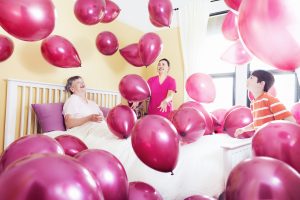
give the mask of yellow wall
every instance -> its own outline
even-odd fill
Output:
[[[57,14],[55,28],[52,34],[60,35],[68,39],[74,45],[77,50],[82,62],[82,67],[65,69],[56,67],[49,64],[44,60],[40,51],[40,47],[41,41],[31,42],[27,42],[16,39],[11,36],[2,29],[0,29],[0,33],[9,37],[13,40],[15,46],[13,54],[8,60],[0,63],[0,133],[0,152],[2,151],[3,145],[3,138],[5,118],[6,90],[6,79],[30,80],[35,81],[64,84],[68,77],[75,75],[79,75],[83,77],[88,87],[107,90],[117,90],[119,81],[124,76],[128,74],[138,74],[146,78],[156,74],[156,61],[152,66],[139,68],[130,66],[121,56],[118,52],[111,56],[105,56],[98,52],[95,43],[96,36],[103,31],[110,31],[114,33],[118,39],[120,48],[124,47],[129,44],[138,42],[139,38],[145,33],[117,21],[106,24],[100,24],[89,26],[80,23],[75,17],[73,11],[73,7],[74,1],[69,1],[53,0]],[[162,38],[164,45],[163,51],[159,58],[167,57],[171,62],[172,66],[171,74],[177,81],[178,93],[175,98],[175,108],[181,103],[183,98],[182,91],[183,67],[178,37],[178,29],[163,29],[157,32]]]

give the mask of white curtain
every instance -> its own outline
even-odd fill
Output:
[[[184,70],[184,85],[185,87],[185,82],[188,77],[192,74],[198,71],[199,73],[199,68],[201,65],[201,52],[205,49],[203,48],[206,35],[208,19],[209,17],[209,2],[211,1],[205,0],[188,0],[183,7],[179,9],[178,14],[178,18],[180,34],[181,45],[183,52],[182,51],[183,56]],[[186,91],[184,95],[184,100],[188,100],[187,99]]]

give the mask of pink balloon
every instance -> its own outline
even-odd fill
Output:
[[[116,19],[118,16],[121,10],[117,4],[110,0],[106,0],[106,5],[104,13],[105,13],[103,18],[102,18],[100,22],[103,23],[109,23]]]
[[[251,57],[243,46],[241,42],[239,40],[235,42],[222,54],[221,59],[232,64],[242,65],[247,63],[251,61],[252,57]]]
[[[223,127],[225,115],[228,112],[226,111],[228,110],[220,108],[222,109],[217,109],[211,112],[212,120],[213,118],[214,129],[215,133],[222,133],[223,131]]]
[[[211,77],[211,76],[208,75],[203,73],[196,73],[194,74],[193,74],[187,79],[186,84],[186,90],[189,96],[196,101],[206,103],[210,103],[214,101],[216,95],[216,91],[215,86]]]
[[[240,7],[239,12],[238,26],[241,38],[246,46],[253,54],[266,63],[271,65],[279,69],[293,71],[300,65],[300,50],[299,31],[300,17],[299,13],[300,1],[288,0],[243,0]]]
[[[235,11],[238,11],[241,3],[243,1],[241,0],[224,0],[227,5],[232,9]]]
[[[274,85],[269,89],[268,93],[275,97],[276,97],[277,93],[275,86]],[[248,97],[251,102],[254,98],[253,94],[249,91],[248,92]]]
[[[139,54],[139,48],[137,43],[132,44],[128,45],[127,46],[119,50],[120,53],[125,60],[130,64],[134,66],[139,67],[144,66],[144,64]]]
[[[70,135],[60,135],[55,138],[55,140],[59,142],[59,144],[63,147],[65,154],[70,156],[72,157],[76,155],[78,153],[84,150],[88,149],[88,148],[85,143],[78,138],[74,136]]]
[[[253,151],[256,156],[266,156],[275,158],[284,161],[295,169],[300,173],[300,126],[294,123],[286,121],[273,121],[262,127],[257,130],[252,142],[252,147]]]
[[[121,79],[121,80],[119,84],[119,90],[123,98],[124,98],[129,101],[141,101],[145,100],[150,97],[150,89],[147,83],[141,76],[134,74],[130,74],[125,76]]]
[[[151,23],[152,24],[157,27],[160,27],[158,28],[165,26],[163,25],[162,25],[157,22],[150,17],[149,18],[149,19]]]
[[[159,192],[155,190],[152,186],[146,183],[137,181],[138,182],[130,182],[129,185],[129,199],[127,200],[163,200],[163,199],[159,193]]]
[[[51,0],[17,0],[13,1],[9,0],[0,0],[0,26],[6,31],[13,36],[21,40],[30,41],[37,41],[45,38],[50,35],[54,28],[55,24],[55,8]]]
[[[234,134],[237,128],[241,128],[248,125],[253,122],[253,117],[250,108],[242,106],[234,109],[229,113],[228,114],[224,120],[224,131],[229,135],[234,138]],[[240,137],[249,137],[253,135],[254,133],[254,131],[250,131],[252,132],[247,132],[242,134]]]
[[[73,159],[71,157],[53,154],[43,155],[40,154],[27,157],[16,162],[9,167],[1,174],[0,183],[0,189],[1,199],[10,200],[59,200],[76,200],[80,199],[99,200],[104,200],[101,192],[101,188],[97,185],[93,175],[85,168]]]
[[[145,66],[148,66],[154,62],[161,52],[163,46],[160,36],[155,33],[151,32],[143,35],[139,41],[138,45],[139,49],[139,54]]]
[[[12,40],[9,38],[5,36],[0,34],[0,62],[4,61],[9,58],[12,54],[14,49],[14,45]]]
[[[300,103],[298,103],[300,102],[296,103],[292,106],[291,111],[291,112],[299,125],[300,123]]]
[[[29,155],[40,153],[51,153],[64,154],[64,151],[61,145],[54,139],[53,139],[48,136],[44,135],[29,135],[20,138],[16,140],[8,146],[2,154],[2,156],[0,162],[0,172],[5,169],[8,165],[17,160]]]
[[[164,26],[170,26],[172,18],[173,11],[172,4],[170,0],[149,0],[148,7],[149,14],[151,19],[157,24],[160,24]]]
[[[93,174],[95,175],[96,181],[100,184],[103,194],[105,200],[128,200],[128,192],[129,186],[127,176],[124,168],[120,162],[115,156],[108,152],[103,150],[93,149],[89,149],[76,154],[75,158]]]
[[[204,135],[208,135],[213,133],[214,128],[213,124],[213,120],[212,120],[211,116],[201,104],[197,102],[191,101],[190,101],[183,103],[179,108],[179,110],[183,108],[191,107],[197,110],[203,114],[205,118],[205,121],[206,127]]]
[[[215,198],[204,195],[194,195],[189,197],[188,197],[183,200],[217,200]]]
[[[190,143],[194,142],[200,138],[205,133],[206,127],[206,123],[204,115],[200,112],[194,108],[190,107],[185,107],[187,108],[181,108],[177,111],[172,120],[172,122],[177,130],[178,133],[181,139],[184,143]]]
[[[171,121],[171,123],[174,116],[178,110],[176,109],[177,110],[172,110],[167,117],[167,119]]]
[[[234,41],[238,39],[239,38],[238,34],[237,25],[237,15],[235,14],[231,11],[229,11],[226,15],[222,24],[222,32],[225,38],[229,40]]]
[[[176,166],[178,160],[179,152],[179,140],[176,129],[172,123],[164,117],[157,115],[146,115],[137,122],[133,129],[131,139],[133,148],[136,154],[141,161],[148,166],[158,171],[165,172],[171,172]]]
[[[111,109],[107,117],[107,123],[109,128],[111,132],[119,138],[121,139],[125,139],[129,137],[131,133],[133,127],[137,119],[136,115],[133,110],[129,107],[125,105],[118,105]]]
[[[225,192],[226,200],[243,200],[247,199],[256,200],[266,199],[273,200],[295,200],[299,199],[300,193],[299,187],[300,183],[300,175],[293,169],[285,163],[279,160],[271,158],[263,157],[254,157],[256,158],[246,160],[237,165],[230,173],[229,177],[227,181],[226,188]]]
[[[117,37],[111,32],[107,31],[106,31],[99,33],[96,39],[96,44],[98,51],[104,55],[112,55],[118,50],[119,46]]]
[[[82,23],[88,25],[92,25],[96,24],[102,20],[104,16],[105,12],[106,3],[105,0],[76,0],[74,7],[74,13],[77,19]]]
[[[46,61],[55,66],[64,68],[79,67],[81,66],[81,61],[75,48],[72,44],[72,43],[63,37],[56,35],[44,39],[41,45],[41,50],[42,54]]]

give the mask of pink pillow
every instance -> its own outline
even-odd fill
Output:
[[[32,107],[36,115],[38,123],[43,133],[44,132],[55,131],[57,130],[64,131],[66,130],[64,122],[64,118],[62,112],[64,103],[49,103],[47,104],[32,104]]]

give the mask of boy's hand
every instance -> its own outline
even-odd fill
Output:
[[[245,132],[246,131],[242,128],[237,128],[239,129],[236,129],[234,136],[235,138],[239,138],[237,137]]]
[[[167,108],[168,102],[164,100],[163,100],[158,108],[160,108],[160,111],[163,112],[167,112]]]

